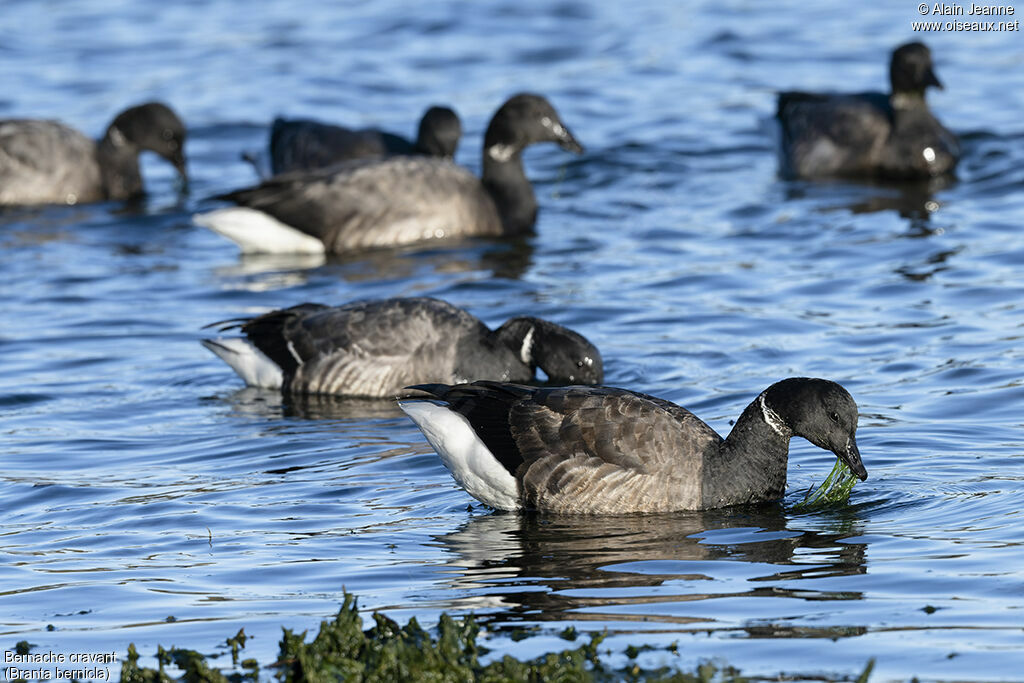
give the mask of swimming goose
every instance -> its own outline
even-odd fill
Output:
[[[0,205],[24,205],[53,203],[66,204],[130,199],[144,194],[138,159],[141,150],[153,151],[174,165],[183,181],[188,181],[183,150],[186,134],[184,125],[176,114],[164,104],[153,102],[129,108],[118,115],[108,127],[99,143],[58,121],[27,119],[0,120]]]
[[[271,171],[275,174],[321,168],[343,160],[362,158],[381,158],[399,155],[421,155],[452,159],[462,133],[460,119],[451,108],[434,106],[425,112],[420,122],[417,139],[414,143],[400,136],[374,129],[353,129],[306,119],[275,119],[272,125],[269,144]]]
[[[275,176],[254,187],[219,196],[240,206],[199,214],[193,220],[238,243],[244,253],[343,253],[354,249],[395,246],[443,237],[516,235],[532,229],[538,209],[533,189],[525,174],[521,154],[531,143],[554,141],[564,149],[578,153],[584,151],[547,100],[539,95],[521,94],[510,98],[494,115],[485,134],[482,179],[446,160],[427,157],[395,157],[388,159],[343,162],[323,169]]]
[[[872,177],[894,179],[925,179],[953,172],[961,155],[957,138],[932,115],[925,100],[925,91],[928,86],[943,87],[934,73],[930,50],[919,41],[899,46],[893,53],[890,66],[891,94],[872,92],[853,94],[817,94],[798,92],[784,92],[779,94],[777,116],[781,126],[781,171],[784,176],[807,178],[826,176],[843,177]]]
[[[535,317],[513,317],[493,332],[473,315],[442,300],[430,298],[397,298],[354,302],[338,307],[306,303],[247,319],[227,321],[221,331],[239,328],[245,337],[202,340],[202,344],[231,366],[249,385],[302,394],[328,394],[386,398],[403,393],[403,386],[425,382],[461,382],[487,378],[521,382],[533,380],[535,368],[540,367],[551,381],[566,383],[596,383],[603,380],[603,362],[597,349],[581,335],[561,326]]]
[[[742,412],[726,440],[688,411],[668,401],[623,389],[599,387],[540,388],[492,382],[456,385],[432,384],[409,387],[427,394],[428,399],[406,398],[398,403],[420,429],[458,483],[477,499],[500,510],[533,510],[556,513],[612,514],[706,509],[775,500],[784,494],[790,438],[800,435],[820,447],[834,452],[862,480],[868,478],[856,444],[857,406],[848,392],[836,383],[822,379],[790,378],[769,386]]]

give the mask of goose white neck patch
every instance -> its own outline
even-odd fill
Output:
[[[527,365],[530,365],[532,361],[532,348],[535,328],[532,325],[524,337],[520,352],[520,358],[523,363]]]
[[[923,102],[923,97],[914,95],[907,93],[895,93],[890,96],[890,103],[893,108],[901,110],[919,107]]]
[[[108,133],[109,139],[115,146],[120,147],[127,144],[127,139],[123,133],[115,126],[111,126]]]
[[[788,435],[788,430],[782,418],[773,410],[767,405],[764,392],[759,397],[759,403],[764,420],[778,435],[786,438]]]
[[[488,156],[494,160],[500,162],[505,162],[511,159],[516,154],[516,149],[514,146],[501,143],[490,146],[487,150]]]
[[[294,346],[292,341],[289,340],[287,344],[287,348],[292,356],[297,362],[298,366],[302,366],[304,364],[304,360],[300,356]]]

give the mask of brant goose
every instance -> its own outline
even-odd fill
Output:
[[[395,157],[388,159],[343,162],[323,169],[277,175],[254,187],[232,192],[218,197],[240,205],[194,216],[194,221],[238,243],[244,253],[342,253],[361,248],[388,247],[445,237],[519,235],[533,228],[538,208],[533,189],[525,174],[521,154],[532,143],[551,141],[570,151],[582,154],[583,148],[563,124],[551,104],[540,95],[522,94],[510,98],[494,115],[485,134],[482,179],[447,160],[428,157]]]
[[[272,125],[269,144],[271,172],[276,174],[322,168],[343,160],[366,158],[376,159],[394,156],[422,155],[449,159],[453,158],[462,132],[460,120],[454,111],[446,107],[433,106],[425,112],[420,123],[417,139],[414,143],[401,136],[374,129],[353,129],[306,119],[275,119]]]
[[[137,158],[142,150],[153,151],[172,164],[187,184],[187,175],[183,150],[186,134],[185,126],[177,115],[163,103],[151,102],[129,108],[116,117],[98,142],[57,121],[26,119],[0,120],[0,205],[67,204],[131,199],[145,194]]]
[[[769,386],[742,413],[725,440],[692,413],[668,401],[623,389],[579,386],[541,388],[485,381],[459,385],[431,384],[412,387],[428,397],[401,399],[400,406],[420,429],[458,483],[480,501],[500,510],[533,510],[556,513],[612,514],[706,509],[775,500],[784,494],[790,438],[800,435],[819,447],[832,451],[862,480],[868,478],[855,441],[858,413],[854,400],[841,385],[823,379],[789,378]]]
[[[493,332],[471,314],[446,302],[431,298],[397,298],[354,302],[336,307],[307,303],[249,318],[221,322],[221,331],[239,328],[245,337],[201,340],[204,345],[229,365],[250,385],[303,394],[329,394],[370,397],[389,397],[404,393],[403,388],[412,383],[437,382],[466,382],[484,378],[520,382],[531,381],[538,366],[552,382],[589,384],[603,381],[603,360],[595,347],[578,333],[545,320],[531,317],[513,317]]]
[[[892,94],[873,92],[854,94],[818,94],[798,92],[784,92],[779,94],[777,117],[781,125],[781,171],[784,176],[798,178],[829,177],[859,177],[904,180],[925,179],[953,172],[960,154],[958,139],[932,115],[925,100],[925,91],[928,86],[943,87],[933,72],[930,50],[918,41],[898,47],[892,54],[890,73]]]

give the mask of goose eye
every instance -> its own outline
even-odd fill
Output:
[[[839,417],[838,413],[832,411],[829,415],[830,419],[837,423],[839,422]]]

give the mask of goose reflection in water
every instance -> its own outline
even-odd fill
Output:
[[[881,183],[868,181],[786,182],[783,194],[786,201],[803,200],[823,203],[818,212],[825,213],[848,211],[854,215],[884,212],[894,212],[908,221],[910,237],[925,237],[937,231],[930,224],[933,214],[940,210],[942,203],[937,196],[940,192],[953,188],[957,182],[955,178],[944,176],[923,181],[912,181]]]
[[[453,555],[444,572],[449,575],[447,588],[461,595],[451,607],[476,610],[478,620],[499,631],[509,623],[541,621],[646,622],[645,632],[656,624],[695,625],[694,631],[740,630],[758,638],[770,635],[772,628],[790,637],[800,630],[838,637],[864,632],[860,626],[832,627],[746,619],[738,624],[729,614],[751,614],[749,598],[786,598],[804,601],[850,601],[864,598],[859,591],[825,590],[818,587],[818,580],[866,574],[865,544],[845,540],[859,535],[857,520],[840,517],[825,523],[828,530],[799,529],[779,505],[657,515],[573,517],[501,514],[477,515],[454,532],[435,539]],[[721,603],[723,599],[745,599],[742,611]],[[792,603],[779,603],[780,614],[792,612]],[[761,617],[772,607],[755,610]]]
[[[397,281],[413,279],[423,274],[450,274],[480,272],[490,278],[501,280],[518,280],[533,264],[534,245],[525,236],[487,239],[471,238],[432,248],[416,247],[386,248],[363,251],[350,255],[298,254],[242,254],[235,263],[213,269],[217,277],[241,281],[237,286],[250,291],[271,291],[282,288],[302,286],[317,278],[332,277],[347,283],[375,285],[381,281]],[[351,296],[347,298],[364,298],[381,295],[382,291],[372,290],[363,297]]]
[[[405,425],[404,415],[393,399],[369,399],[329,395],[283,394],[279,391],[247,386],[224,395],[212,396],[207,400],[223,402],[230,406],[233,415],[252,419],[275,420],[286,418],[315,421],[326,420],[350,422],[349,427],[359,433],[366,431],[373,432],[376,426],[363,424],[370,420],[393,420]]]

